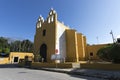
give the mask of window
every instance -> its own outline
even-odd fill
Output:
[[[18,62],[18,57],[14,57],[14,62]]]
[[[93,56],[93,52],[90,52],[90,56]]]
[[[46,30],[44,28],[43,32],[43,36],[47,35],[46,34]]]
[[[51,16],[51,22],[53,22],[53,20],[54,16]]]

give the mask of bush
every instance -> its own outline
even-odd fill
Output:
[[[110,56],[111,58],[114,63],[120,63],[120,44],[114,44],[112,48],[111,47]]]
[[[110,54],[109,54],[112,46],[110,45],[111,46],[104,47],[98,50],[97,55],[98,55],[100,59],[107,61],[111,61],[111,59]]]
[[[114,63],[120,63],[120,44],[116,44],[118,43],[114,44],[113,44],[106,47],[102,48],[98,50],[97,55],[98,55],[100,59],[107,61],[112,61]]]
[[[0,53],[2,53],[2,48],[0,48]]]

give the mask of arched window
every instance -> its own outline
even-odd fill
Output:
[[[51,22],[53,22],[54,18],[53,20],[54,16],[51,16]]]
[[[40,23],[40,28],[41,26],[41,21]]]
[[[46,30],[44,28],[43,32],[43,36],[47,35],[46,34]]]
[[[50,18],[48,18],[48,23],[50,23]]]

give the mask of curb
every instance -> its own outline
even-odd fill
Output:
[[[45,68],[29,68],[32,69],[41,70],[54,72],[63,73],[71,75],[75,75],[84,76],[97,78],[101,79],[114,80],[120,80],[120,78],[119,77],[109,76],[103,76],[99,75],[95,74],[97,75],[92,75],[81,72],[72,71],[58,70]]]
[[[72,75],[77,75],[84,76],[97,78],[103,79],[107,79],[109,78],[105,78],[100,76],[89,75],[84,73],[72,71],[65,71],[57,70],[53,70],[41,68],[40,70],[51,71],[53,72],[64,73]]]

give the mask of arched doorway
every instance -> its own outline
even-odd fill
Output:
[[[46,44],[42,44],[40,48],[40,54],[42,60],[43,58],[43,62],[47,62],[47,45]]]

